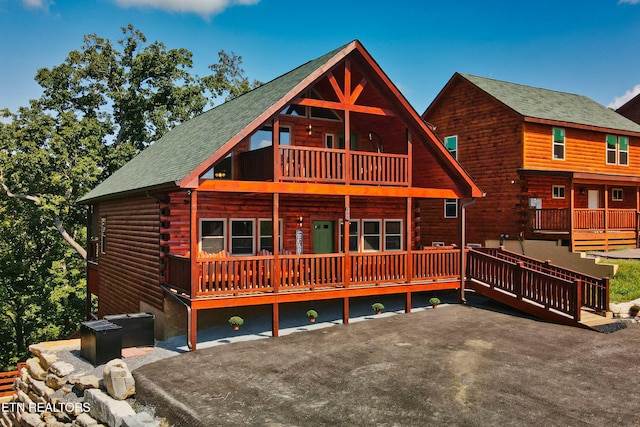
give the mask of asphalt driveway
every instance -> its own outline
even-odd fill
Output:
[[[371,320],[288,335],[284,337],[234,343],[183,354],[146,365],[134,370],[138,402],[156,407],[156,413],[177,426],[371,426],[424,426],[437,425],[470,426],[600,426],[604,425],[637,426],[640,412],[640,324],[629,324],[627,328],[610,334],[551,324],[520,316],[501,305],[472,295],[467,306],[452,304],[418,312],[384,317],[370,316]]]

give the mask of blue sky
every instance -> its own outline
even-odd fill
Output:
[[[33,79],[37,69],[60,64],[70,50],[81,49],[83,34],[92,33],[116,41],[120,36],[120,28],[130,23],[144,32],[148,39],[163,41],[169,48],[182,47],[194,52],[194,73],[204,75],[220,49],[243,56],[243,67],[249,78],[267,81],[354,39],[359,39],[419,113],[423,112],[456,71],[534,86],[585,95],[604,105],[611,105],[640,92],[640,0],[539,0],[526,2],[485,0],[369,1],[325,0],[320,2],[276,0],[0,0],[0,108],[7,107],[13,110],[40,95],[40,89]]]

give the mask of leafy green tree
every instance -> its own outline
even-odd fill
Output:
[[[233,98],[260,84],[245,77],[241,67],[242,57],[219,51],[219,62],[210,66],[211,75],[202,77],[192,74],[192,53],[185,49],[169,49],[161,42],[148,43],[143,33],[130,25],[122,29],[123,38],[115,43],[94,34],[85,36],[82,48],[70,52],[62,64],[38,70],[35,79],[44,88],[41,97],[14,112],[0,110],[0,180],[0,337],[7,345],[0,347],[0,369],[25,356],[29,343],[66,336],[76,330],[84,315],[86,240],[86,212],[76,201],[139,152],[178,124],[193,117],[220,98]]]

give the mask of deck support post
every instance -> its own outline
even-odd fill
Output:
[[[344,297],[343,300],[343,324],[349,324],[349,297]]]
[[[406,293],[405,302],[405,313],[410,313],[411,311],[412,299],[412,295],[410,291]]]
[[[279,305],[276,301],[272,306],[272,336],[275,337],[279,337]]]
[[[197,309],[191,308],[188,312],[187,340],[188,340],[187,344],[190,351],[195,351],[197,346]]]
[[[463,203],[461,198],[460,201],[460,226],[459,230],[460,250],[460,282],[458,299],[459,303],[466,304],[465,290],[466,270],[466,255],[465,251],[466,243],[466,208],[474,203],[477,199],[473,198],[469,202]]]
[[[273,193],[273,200],[272,222],[273,244],[273,253],[274,259],[271,268],[271,276],[273,279],[273,292],[278,294],[281,276],[279,253],[280,249],[279,244],[281,231],[279,225],[279,193]]]
[[[199,271],[197,263],[198,251],[198,224],[197,213],[198,209],[197,196],[198,192],[195,190],[190,190],[190,265],[190,298],[193,300],[197,298],[199,286]],[[191,351],[196,351],[197,333],[197,309],[192,309],[188,326],[188,332],[191,342]]]

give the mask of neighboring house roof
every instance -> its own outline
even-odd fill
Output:
[[[640,95],[637,95],[631,99],[617,109],[616,112],[622,115],[635,122],[640,124]]]
[[[640,126],[627,118],[585,96],[534,87],[465,74],[457,74],[513,110],[525,117],[579,125],[584,125],[607,129],[634,132],[640,132]]]
[[[303,65],[255,89],[199,115],[177,126],[139,154],[78,201],[83,202],[110,195],[159,186],[174,185],[184,178],[220,149],[230,140],[258,118],[310,75],[349,45],[345,45]]]
[[[179,125],[144,150],[78,201],[84,203],[107,197],[119,196],[125,193],[171,187],[191,188],[197,186],[197,177],[225,155],[239,142],[276,114],[318,79],[352,52],[357,51],[367,59],[383,82],[391,91],[407,114],[427,136],[437,142],[436,137],[366,51],[359,41],[354,40],[263,85]],[[432,148],[442,158],[448,169],[458,176],[474,197],[483,194],[469,176],[441,144],[434,144]]]

